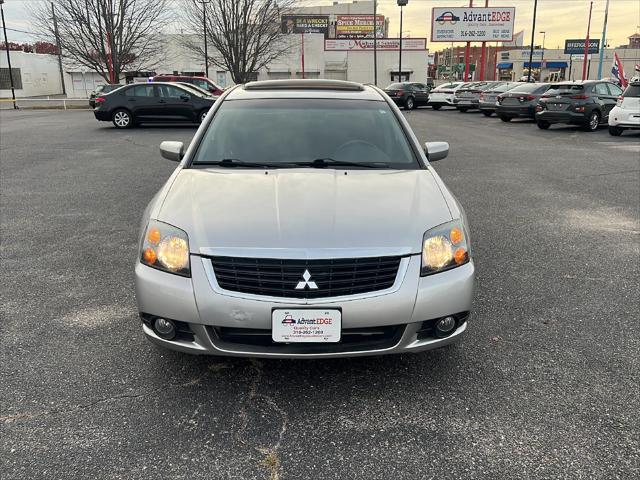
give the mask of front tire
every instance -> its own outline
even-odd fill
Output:
[[[203,123],[209,111],[210,110],[206,109],[202,111],[201,111],[198,117],[198,123]]]
[[[457,107],[460,112],[462,113],[466,113],[468,110],[468,108],[466,107]]]
[[[538,120],[537,123],[538,128],[544,130],[550,129],[549,128],[551,124],[549,122],[542,120]]]
[[[129,111],[124,109],[118,109],[113,113],[112,117],[112,121],[115,127],[119,129],[125,129],[133,127],[134,123],[133,117]]]
[[[415,101],[413,97],[408,97],[405,101],[405,109],[407,110],[411,110],[415,108]]]
[[[512,119],[513,118],[508,116],[502,115],[501,114],[500,119],[501,121],[506,122],[510,122]]]
[[[584,130],[586,131],[593,132],[597,130],[600,123],[600,115],[598,111],[593,111],[590,115],[588,121],[584,126]]]
[[[624,130],[623,128],[616,126],[609,126],[608,129],[610,135],[615,136],[621,136]]]
[[[443,107],[440,105],[433,105],[432,108],[433,110],[437,110],[436,111],[441,109]]]
[[[493,113],[494,112],[488,111],[484,111],[482,112],[485,117],[491,117]]]

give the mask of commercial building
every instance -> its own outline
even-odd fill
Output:
[[[290,44],[289,52],[266,67],[254,72],[253,78],[257,80],[299,78],[328,78],[370,83],[374,82],[373,38],[347,38],[345,32],[359,27],[346,25],[349,16],[364,29],[365,16],[370,16],[371,24],[369,28],[373,29],[373,1],[351,1],[316,7],[310,6],[296,9],[294,15],[315,15],[328,17],[327,33],[305,33],[303,51],[303,34],[297,33],[286,34],[286,39]],[[388,38],[388,19],[379,14],[379,30],[377,42],[377,77],[379,86],[384,86],[400,78],[399,65],[399,39]],[[205,70],[203,58],[194,58],[193,53],[186,50],[183,46],[184,35],[167,35],[166,57],[156,69],[156,73],[194,74],[203,75]],[[401,79],[406,80],[425,81],[428,74],[428,52],[426,39],[404,38],[403,42]],[[224,87],[230,86],[233,82],[229,73],[221,69],[210,66],[209,75],[215,82]],[[304,51],[304,67],[301,59]],[[214,56],[216,52],[210,52],[210,56]]]
[[[581,80],[584,58],[583,54],[566,54],[563,49],[543,49],[537,46],[534,50],[530,66],[530,48],[526,46],[517,47],[496,45],[498,46],[487,46],[485,69],[485,80],[519,80],[528,75],[529,67],[533,78],[539,81]],[[630,79],[636,75],[635,68],[640,62],[640,34],[635,34],[629,37],[629,43],[612,49],[608,48],[604,50],[602,78],[611,78],[611,70],[615,52],[622,62],[626,77]],[[460,79],[464,78],[465,62],[465,46],[453,46],[434,53],[436,66],[432,70],[437,79]],[[478,79],[481,59],[481,46],[472,46],[470,50],[470,70],[472,79]],[[598,71],[599,53],[588,54],[586,79],[597,79]]]

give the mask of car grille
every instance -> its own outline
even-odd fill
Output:
[[[210,259],[218,283],[221,288],[231,291],[266,296],[303,299],[344,296],[373,292],[390,288],[394,284],[402,256],[384,257],[310,260],[298,259],[277,259],[226,257],[217,256]]]
[[[273,343],[271,329],[257,329],[222,327],[207,327],[210,337],[218,339],[228,345],[229,348],[249,347],[263,352],[291,354],[301,353],[306,354],[352,352],[385,349],[397,345],[405,331],[406,325],[399,325],[359,328],[350,328],[342,329],[340,342],[334,343]]]

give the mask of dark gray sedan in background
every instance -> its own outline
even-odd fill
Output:
[[[501,94],[510,90],[522,84],[522,82],[507,82],[499,84],[480,93],[479,100],[479,109],[485,116],[490,117],[495,112],[496,108],[497,97]]]
[[[498,95],[496,108],[495,112],[502,121],[508,122],[515,118],[535,118],[535,109],[541,96],[549,89],[550,84],[546,83],[523,83],[502,94]]]

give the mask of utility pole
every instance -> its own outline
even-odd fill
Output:
[[[66,89],[64,79],[64,75],[62,63],[61,48],[56,14],[55,9],[54,2],[51,2],[52,14],[56,44],[58,56],[58,63],[60,75],[61,84],[62,88],[62,94],[66,96]]]
[[[529,60],[529,67],[528,71],[527,82],[531,82],[532,65],[533,59],[534,44],[535,32],[536,17],[537,11],[537,0],[534,1],[533,22],[531,40]]]
[[[583,63],[582,80],[585,81],[587,74],[587,60],[589,53],[590,29],[591,17],[592,13],[593,1],[591,1],[590,6],[588,24],[586,37],[585,42],[584,56]]]
[[[605,9],[604,22],[602,37],[600,48],[599,56],[598,71],[597,79],[602,79],[602,71],[603,63],[604,51],[606,44],[606,36],[608,16],[609,0],[607,0]]]
[[[542,53],[542,55],[540,65],[540,76],[538,80],[542,82],[543,81],[543,77],[542,73],[544,66],[545,45],[546,35],[546,31],[540,31],[539,33],[543,34]]]
[[[485,75],[486,51],[486,42],[482,42],[481,45],[481,56],[480,75],[479,80],[483,82]],[[489,0],[485,0],[485,8],[489,6]]]
[[[377,0],[373,0],[374,8],[373,12],[374,38],[373,47],[374,45],[374,53],[373,51],[374,59],[373,57],[374,63],[374,85],[378,86],[377,85]]]
[[[204,48],[205,64],[205,75],[208,79],[209,75],[208,54],[207,29],[206,10],[206,5],[210,2],[207,0],[201,0],[202,5],[203,21]]]
[[[398,70],[399,76],[399,82],[402,82],[402,39],[403,17],[403,7],[407,5],[408,0],[397,0],[397,5],[400,6],[400,21],[399,44],[399,66]]]
[[[4,0],[0,0],[0,14],[2,21],[2,25],[3,29],[6,52],[9,72],[9,76],[11,88],[13,104],[14,109],[18,109],[16,101],[12,67],[11,66],[11,62],[8,42],[7,37],[6,26],[5,22],[4,13],[2,6],[4,4]]]

